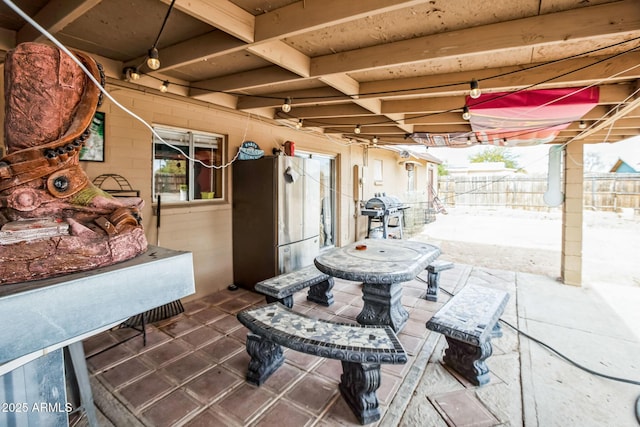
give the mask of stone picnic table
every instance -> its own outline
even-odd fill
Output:
[[[409,315],[401,304],[402,288],[401,283],[412,280],[440,255],[440,249],[433,245],[421,242],[406,240],[366,239],[342,247],[329,250],[316,257],[314,263],[320,271],[331,276],[347,280],[363,282],[362,288],[364,305],[357,319],[358,323],[365,325],[390,325],[396,334],[404,327]]]

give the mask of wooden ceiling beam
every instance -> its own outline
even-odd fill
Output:
[[[335,88],[348,95],[357,94],[359,93],[359,82],[350,77],[345,74],[332,74],[334,75],[322,76],[319,79],[328,85]],[[358,97],[352,97],[354,103],[370,111],[375,114],[380,114],[382,106],[380,99],[361,99]],[[411,125],[406,125],[400,120],[404,117],[400,115],[394,115],[394,117],[389,117],[389,119],[397,123],[406,132],[412,132],[412,128]]]
[[[602,129],[589,135],[602,138],[609,135],[622,136],[627,136],[627,137],[639,135],[640,133],[640,129],[621,128],[614,127],[610,129]],[[580,135],[580,130],[564,130],[559,133],[559,136],[568,137],[576,137]]]
[[[354,116],[350,117],[337,117],[317,119],[307,119],[306,121],[318,127],[347,127],[354,128],[358,123],[362,126],[368,125],[391,126],[397,126],[397,123],[392,122],[385,116]]]
[[[597,5],[459,30],[436,34],[312,58],[311,70],[313,76],[336,73],[345,73],[427,61],[431,59],[460,58],[467,56],[489,55],[493,52],[501,52],[528,47],[550,46],[618,34],[637,32],[640,27],[640,8],[635,0],[625,0],[618,2]],[[567,28],[567,22],[571,22],[571,32]]]
[[[302,0],[257,16],[255,20],[255,40],[260,41],[278,38],[284,38],[340,24],[375,15],[426,3],[429,0],[378,0],[356,1],[333,0],[313,1],[306,1]]]
[[[401,113],[423,113],[423,114],[447,112],[453,110],[458,110],[462,111],[464,104],[464,97],[459,97],[436,97],[413,99],[382,101],[382,111],[384,114]]]
[[[264,96],[245,96],[239,97],[238,105],[238,109],[245,110],[268,107],[273,108],[280,108],[287,97],[291,98],[292,110],[288,115],[297,118],[295,111],[297,106],[304,106],[317,105],[320,100],[325,104],[332,103],[343,103],[351,98],[341,92],[329,87],[301,90],[284,93],[278,93],[264,94]]]
[[[16,31],[8,30],[0,27],[0,56],[3,57],[6,52],[16,47],[16,43],[17,33]]]
[[[193,82],[192,89],[194,96],[202,92],[207,91],[240,92],[267,85],[272,85],[275,83],[283,83],[300,80],[300,76],[282,68],[276,65],[237,73],[216,78]]]
[[[37,23],[51,34],[55,34],[80,17],[102,1],[103,0],[52,0],[47,3],[32,17]],[[25,24],[16,34],[16,45],[25,42],[42,42],[48,39],[30,24]]]
[[[187,41],[162,48],[160,52],[161,65],[160,72],[165,70],[174,69],[231,53],[244,50],[246,45],[245,43],[223,32],[217,31],[212,32],[193,38]],[[146,68],[145,59],[146,57],[139,57],[124,64],[126,66],[136,67],[142,63]]]
[[[329,127],[323,128],[325,133],[341,133],[359,135],[361,138],[366,136],[383,135],[404,135],[407,133],[396,126],[363,126],[360,134],[355,134],[353,131],[353,127],[345,128],[347,127]]]
[[[307,119],[312,119],[316,118],[318,119],[337,116],[348,117],[372,115],[375,114],[360,106],[353,103],[346,104],[319,105],[304,107],[296,107],[296,117]]]
[[[269,42],[254,44],[247,47],[248,51],[270,62],[303,77],[310,77],[310,63],[311,59],[306,55],[294,48],[279,40],[275,40]]]
[[[467,132],[471,132],[471,126],[468,124],[452,125],[418,125],[414,126],[414,132],[437,133],[445,134],[450,133]]]
[[[526,89],[539,89],[573,87],[581,87],[595,84],[601,86],[606,103],[613,103],[615,98],[624,99],[633,90],[626,84],[622,84],[620,88],[615,88],[617,82],[625,83],[632,79],[640,79],[640,52],[632,52],[613,58],[608,56],[574,59],[527,69],[520,67],[503,67],[467,72],[454,73],[362,83],[360,97],[383,96],[383,113],[400,112],[397,107],[417,108],[421,103],[414,98],[418,96],[430,97],[455,96],[459,98],[462,105],[469,90],[469,82],[474,78],[478,80],[483,93],[504,92]],[[405,112],[418,112],[427,110],[418,109],[416,110],[401,110]],[[431,111],[444,111],[449,108],[439,108]],[[415,101],[414,107],[410,101]],[[625,89],[630,91],[625,94]],[[576,72],[567,73],[572,70]]]
[[[227,0],[176,0],[174,7],[179,10],[197,19],[223,31],[245,42],[250,43],[254,41],[255,27],[255,17],[238,6]],[[169,5],[172,0],[160,0],[164,3]]]
[[[464,124],[469,122],[463,119],[460,112],[446,112],[434,114],[432,113],[419,114],[415,115],[413,114],[405,116],[404,122],[408,124],[428,125],[439,124]]]

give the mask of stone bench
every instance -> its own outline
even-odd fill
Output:
[[[249,383],[259,386],[284,363],[282,346],[304,353],[326,358],[341,360],[343,371],[339,388],[341,394],[362,425],[381,419],[376,391],[381,383],[380,364],[403,364],[407,362],[407,355],[391,327],[337,323],[309,317],[291,310],[278,302],[260,307],[244,310],[237,314],[238,320],[250,330],[247,336],[246,349],[251,358],[246,378]]]
[[[492,354],[491,337],[502,337],[502,332],[498,321],[503,312],[509,297],[507,292],[491,288],[469,284],[447,302],[426,324],[426,328],[445,335],[448,345],[443,358],[444,362],[475,385],[480,386],[489,383],[489,369],[484,361]]]
[[[333,277],[321,272],[314,265],[310,265],[301,269],[289,273],[285,273],[272,278],[256,283],[255,290],[265,295],[267,303],[280,302],[289,308],[293,308],[293,295],[302,289],[309,288],[307,300],[326,306],[331,305],[334,301],[333,295],[331,291],[334,285],[334,281]]]
[[[427,289],[425,298],[426,300],[436,302],[438,297],[439,284],[440,272],[446,270],[453,268],[454,266],[453,262],[441,260],[436,260],[429,264],[426,269],[428,272]]]

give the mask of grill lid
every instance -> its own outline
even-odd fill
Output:
[[[386,211],[396,209],[400,209],[404,207],[403,203],[396,197],[392,196],[388,196],[384,193],[376,193],[373,198],[369,199],[365,204],[365,209],[371,209],[384,210]]]

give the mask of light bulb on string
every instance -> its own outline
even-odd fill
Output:
[[[478,80],[474,79],[472,79],[470,83],[470,97],[474,99],[476,99],[480,97],[481,96],[481,92],[479,88],[479,84]]]
[[[356,134],[360,134],[361,132],[361,127],[359,124],[355,127],[354,131]]]
[[[165,80],[160,87],[160,91],[163,93],[166,93],[168,91],[169,81]]]
[[[579,128],[581,129],[585,129],[587,126],[585,121],[581,120],[579,123]]]
[[[147,65],[150,69],[155,70],[159,69],[160,67],[159,53],[157,49],[158,48],[152,47],[148,52]]]
[[[298,130],[302,128],[303,124],[303,119],[299,119],[297,123],[296,124],[296,129],[298,129]]]
[[[286,113],[289,113],[291,110],[291,98],[289,97],[287,97],[284,102],[282,106],[281,105],[281,110]]]
[[[462,118],[465,120],[469,120],[471,117],[471,115],[468,106],[465,105],[463,108]]]
[[[377,136],[374,136],[372,140],[372,141],[374,145],[378,143],[378,141],[379,141]]]
[[[129,67],[128,67],[124,69],[125,82],[126,81],[136,81],[140,79],[140,74],[137,68]]]

